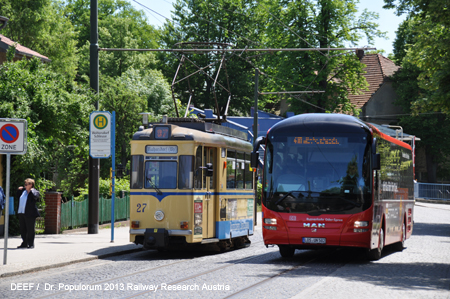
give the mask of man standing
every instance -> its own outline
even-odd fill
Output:
[[[24,183],[25,191],[23,186],[20,186],[17,191],[16,195],[19,199],[18,213],[22,243],[18,248],[27,248],[31,249],[34,248],[35,228],[36,218],[40,216],[37,208],[36,203],[39,199],[40,195],[39,191],[34,188],[35,182],[32,178],[27,178]]]

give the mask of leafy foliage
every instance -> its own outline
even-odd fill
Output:
[[[22,45],[36,51],[52,60],[51,67],[53,70],[71,78],[75,77],[78,59],[76,45],[76,37],[74,27],[64,16],[65,10],[62,2],[58,0],[2,0],[0,7],[0,15],[5,16],[9,18],[6,28],[2,29],[2,34]]]
[[[407,131],[420,137],[419,147],[424,147],[426,152],[428,182],[436,182],[438,173],[448,178],[450,173],[446,169],[447,158],[450,154],[449,148],[450,144],[447,132],[450,127],[449,108],[450,90],[449,86],[450,78],[449,62],[450,56],[449,30],[450,18],[447,1],[405,0],[397,1],[385,0],[386,8],[395,8],[398,14],[408,13],[408,17],[400,26],[397,32],[397,37],[394,43],[394,60],[402,65],[402,69],[393,77],[394,84],[398,97],[396,104],[402,106],[405,112],[412,115],[402,117],[400,123]],[[439,142],[436,142],[436,137],[439,137]]]
[[[0,65],[0,114],[13,118],[26,119],[28,123],[27,146],[27,155],[13,155],[12,160],[12,171],[11,186],[17,186],[27,177],[36,178],[36,186],[48,188],[48,181],[54,181],[53,172],[58,173],[61,177],[65,174],[73,173],[74,177],[69,177],[73,184],[83,182],[86,175],[88,146],[87,141],[88,131],[88,119],[95,97],[88,89],[75,85],[63,76],[53,72],[36,58],[32,60],[26,60]],[[74,148],[71,158],[67,157],[68,145]]]
[[[174,6],[174,20],[166,24],[161,35],[162,44],[168,48],[174,47],[177,42],[204,42],[225,43],[239,49],[252,48],[284,48],[343,47],[347,44],[354,44],[365,34],[370,43],[375,36],[385,36],[378,29],[374,20],[379,16],[366,11],[357,19],[356,1],[351,0],[293,1],[260,1],[210,0],[206,1],[180,0]],[[238,54],[209,53],[201,55],[187,53],[159,57],[162,65],[170,66],[163,71],[166,76],[171,76],[184,56],[188,59],[180,70],[180,79],[198,70],[194,65],[201,67],[213,65],[203,70],[204,76],[190,77],[190,84],[196,88],[190,88],[186,80],[178,85],[179,97],[183,103],[187,103],[189,95],[181,92],[194,89],[193,104],[198,107],[223,110],[227,102],[229,94],[227,90],[214,86],[212,78],[218,77],[227,83],[224,69],[219,74],[219,64],[224,54],[226,61],[228,78],[231,88],[233,112],[240,114],[252,105],[253,89],[252,84],[256,67],[264,76],[259,84],[259,90],[270,91],[287,91],[324,90],[324,94],[309,95],[297,97],[291,101],[291,110],[296,112],[353,111],[348,98],[348,90],[356,92],[367,87],[365,79],[361,76],[363,67],[353,53],[349,55],[339,55],[319,51],[258,53],[244,51]],[[268,104],[272,106],[281,100],[277,97],[262,97],[261,106]],[[217,94],[218,108],[214,106],[214,90]],[[198,43],[183,46],[199,47]]]

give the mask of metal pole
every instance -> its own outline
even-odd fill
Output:
[[[89,156],[89,201],[88,224],[88,234],[98,234],[99,213],[99,186],[100,166],[99,159],[95,159]],[[90,86],[98,94],[99,88],[99,78],[98,31],[98,0],[91,0],[91,8],[90,23],[91,27],[90,38]],[[99,107],[98,100],[95,106],[95,110],[98,111]]]
[[[253,134],[253,145],[257,144],[256,143],[256,140],[258,136],[258,92],[259,70],[255,68],[255,83],[254,104],[254,113]],[[255,194],[254,205],[254,220],[256,226],[257,224],[257,196],[258,198],[257,189],[257,182],[258,177],[257,174],[257,167],[254,173],[254,190]]]
[[[7,153],[7,164],[6,185],[6,196],[5,211],[5,215],[4,236],[4,251],[3,264],[6,265],[7,263],[7,254],[8,242],[9,222],[9,216],[10,186],[10,170],[11,154]]]
[[[112,190],[111,194],[112,196],[111,201],[112,199],[111,210],[111,242],[114,242],[114,233],[115,211],[115,111],[112,112],[111,133],[111,142],[112,164]]]

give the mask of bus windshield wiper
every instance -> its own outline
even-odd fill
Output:
[[[290,191],[289,192],[275,202],[275,205],[277,205],[287,198],[287,196],[291,195],[292,196],[298,199],[298,197],[296,197],[293,195],[294,193],[295,192],[301,193],[301,191]]]
[[[148,182],[151,184],[152,188],[153,188],[157,191],[157,195],[162,195],[163,193],[159,190],[161,189],[158,189],[151,179],[152,178],[148,178]]]

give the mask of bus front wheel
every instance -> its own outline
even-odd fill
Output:
[[[285,258],[291,258],[293,257],[295,252],[295,248],[293,248],[287,245],[278,245],[279,247],[279,251],[282,257]]]

